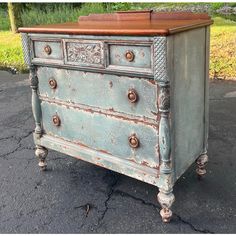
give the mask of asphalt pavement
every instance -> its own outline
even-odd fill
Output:
[[[167,224],[162,223],[159,214],[160,207],[156,200],[157,188],[148,184],[85,162],[78,160],[66,155],[50,150],[47,158],[48,170],[43,173],[39,170],[34,152],[34,146],[32,134],[34,127],[34,123],[31,108],[31,92],[27,74],[19,74],[13,75],[8,72],[0,71],[0,233],[236,233],[236,82],[230,81],[215,81],[210,83],[210,124],[208,156],[209,154],[208,175],[201,181],[196,178],[194,163],[178,181],[174,188],[176,200],[173,206],[174,217],[171,223]]]

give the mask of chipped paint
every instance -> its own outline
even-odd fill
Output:
[[[46,134],[50,134],[57,137],[62,137],[66,140],[84,146],[92,148],[99,152],[111,155],[116,155],[124,159],[133,157],[137,163],[141,163],[143,161],[147,162],[150,167],[155,168],[159,165],[159,155],[156,150],[156,144],[158,140],[158,133],[157,135],[158,124],[152,124],[148,125],[144,122],[135,122],[128,119],[115,118],[108,115],[103,115],[96,112],[91,113],[87,111],[75,109],[71,107],[65,112],[65,108],[56,104],[42,101],[41,105],[44,119],[43,122],[44,131]],[[128,137],[132,134],[135,129],[140,140],[140,146],[134,150],[129,146]],[[54,126],[51,122],[51,118],[55,113],[56,110],[61,122],[60,128]]]
[[[124,76],[109,75],[105,74],[101,75],[98,73],[92,73],[88,72],[85,76],[81,71],[71,71],[68,73],[69,70],[57,69],[49,67],[39,67],[38,70],[37,75],[40,80],[39,89],[39,93],[41,97],[47,97],[51,100],[66,101],[70,101],[75,104],[82,105],[88,105],[92,107],[99,108],[102,110],[109,111],[109,109],[113,109],[122,114],[122,116],[130,115],[139,117],[143,116],[149,119],[155,120],[156,116],[151,112],[158,113],[157,100],[157,92],[158,88],[156,83],[151,83],[147,80],[142,78],[132,78]],[[139,100],[135,103],[130,102],[127,96],[129,89],[135,89],[139,98]],[[57,89],[51,89],[48,84],[49,78],[54,78],[58,85]],[[109,86],[112,81],[112,88]]]

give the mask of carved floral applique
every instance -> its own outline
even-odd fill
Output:
[[[79,43],[69,42],[71,43],[67,43],[67,51],[68,55],[67,57],[68,61],[73,62],[81,63],[86,64],[101,64],[102,62],[102,51],[101,46],[100,44],[90,43]]]

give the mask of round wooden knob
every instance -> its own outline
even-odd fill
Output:
[[[44,48],[45,53],[48,55],[50,55],[52,51],[51,47],[48,45],[47,44]]]
[[[133,148],[137,148],[139,145],[139,140],[135,135],[131,135],[129,138],[129,145]]]
[[[131,103],[133,103],[137,102],[138,98],[138,94],[137,93],[134,89],[130,89],[128,92],[128,98]]]
[[[54,115],[52,118],[53,124],[56,126],[60,126],[61,122],[59,116],[58,115]]]
[[[135,56],[133,52],[131,51],[127,51],[125,55],[126,59],[130,62],[132,62],[133,61]]]
[[[55,89],[57,87],[57,83],[55,79],[54,78],[50,78],[48,82],[50,87],[53,89]]]

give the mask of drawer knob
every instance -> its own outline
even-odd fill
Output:
[[[54,115],[52,118],[53,124],[56,126],[60,126],[61,122],[59,116],[58,115]]]
[[[135,136],[137,135],[131,135],[129,138],[129,145],[133,148],[137,148],[139,145],[139,139]]]
[[[138,98],[138,94],[137,93],[134,89],[129,89],[128,94],[128,98],[131,103],[133,103],[137,102]]]
[[[51,47],[48,45],[47,44],[44,48],[45,53],[48,55],[50,55],[52,51]]]
[[[133,52],[131,51],[127,51],[125,55],[126,59],[130,62],[132,62],[134,60],[134,56],[135,57]]]
[[[49,78],[49,86],[53,89],[55,89],[57,87],[57,83],[55,79],[51,78],[50,80]]]

